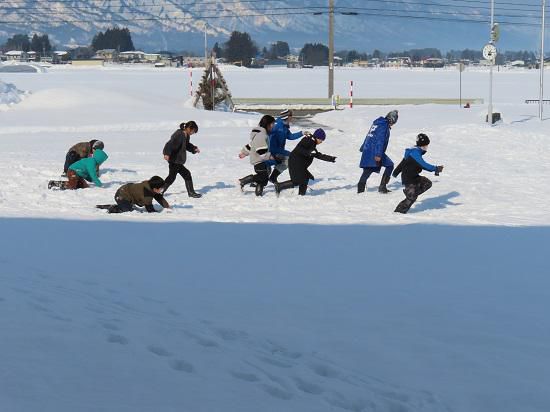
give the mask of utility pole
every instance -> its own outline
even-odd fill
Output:
[[[329,62],[328,60],[329,68],[329,75],[328,98],[332,99],[334,92],[334,0],[329,0]]]
[[[204,45],[205,59],[204,63],[206,68],[208,57],[207,38],[207,22],[205,22],[204,27]]]
[[[493,73],[494,59],[491,59],[490,64],[490,86],[489,93],[488,116],[488,121],[491,126],[493,125],[493,106],[492,102],[493,92]],[[492,34],[494,25],[494,0],[491,0],[491,21],[490,25],[491,29],[491,40],[490,44],[493,44],[493,38]]]
[[[541,46],[540,69],[540,80],[539,103],[539,117],[541,121],[543,120],[544,86],[544,51],[545,29],[545,1],[547,0],[542,0],[542,17],[541,40]]]

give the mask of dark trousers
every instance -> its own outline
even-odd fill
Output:
[[[270,170],[271,168],[264,163],[262,162],[255,165],[254,166],[254,170],[256,173],[254,176],[254,180],[258,185],[265,186],[268,184],[269,174],[270,176]]]
[[[423,176],[419,176],[414,183],[406,185],[403,191],[406,197],[401,203],[396,207],[395,212],[403,213],[407,213],[410,208],[414,203],[419,195],[425,192],[431,188],[432,182],[427,178]]]
[[[133,210],[133,204],[129,201],[123,198],[120,194],[120,188],[115,194],[114,198],[116,202],[116,205],[112,205],[108,207],[108,213],[122,213],[129,212]]]
[[[66,154],[66,158],[64,166],[64,173],[67,173],[69,166],[81,159],[77,152],[73,151],[70,151]]]
[[[367,181],[371,174],[377,170],[378,170],[378,168],[368,167],[367,168],[363,168],[363,172],[360,178],[359,183],[362,184],[366,184]],[[386,166],[383,175],[389,177],[393,171],[394,167],[392,162],[392,166]]]
[[[169,161],[169,173],[165,180],[165,184],[164,188],[166,189],[173,184],[178,174],[180,174],[185,181],[193,179],[190,172],[183,164],[174,163]]]

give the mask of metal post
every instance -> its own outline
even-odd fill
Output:
[[[541,121],[543,120],[544,86],[544,51],[545,29],[545,0],[542,0],[542,17],[541,40],[541,47],[540,70],[540,89],[539,94],[539,117]]]
[[[216,110],[215,109],[215,91],[216,83],[213,57],[212,56],[211,69],[211,81],[212,107],[212,111]]]
[[[493,86],[493,71],[494,59],[492,59],[490,65],[490,85],[489,94],[488,117],[488,122],[493,126],[493,106],[492,102]],[[490,27],[491,33],[494,25],[494,0],[491,0],[491,20]],[[491,37],[491,42],[491,44],[494,42]],[[492,32],[490,36],[492,37]]]
[[[460,86],[459,85],[460,90],[459,95],[459,106],[462,107],[462,68],[460,65],[463,63],[459,63],[459,68],[460,78],[459,82]]]
[[[204,62],[205,64],[205,68],[207,65],[208,56],[207,39],[207,24],[205,21],[204,30],[204,46],[205,58]]]
[[[328,98],[331,99],[334,93],[334,0],[329,0],[329,63],[328,61],[329,67],[329,79],[328,94]]]

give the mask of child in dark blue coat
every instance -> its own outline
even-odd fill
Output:
[[[385,168],[379,187],[379,193],[388,193],[387,184],[390,180],[391,174],[394,168],[394,163],[385,153],[389,142],[391,127],[396,124],[398,117],[398,110],[393,110],[384,117],[380,117],[374,121],[360,149],[362,153],[360,167],[364,169],[358,184],[357,192],[361,193],[365,192],[367,180],[373,172],[380,173],[381,167]]]
[[[393,177],[397,177],[401,172],[402,183],[405,187],[403,191],[406,197],[396,208],[395,212],[406,214],[417,199],[418,196],[431,188],[432,183],[428,178],[419,175],[423,169],[434,173],[437,175],[443,170],[443,166],[435,166],[428,163],[422,157],[426,152],[431,139],[425,134],[421,133],[417,137],[415,146],[411,148],[406,149],[404,157],[393,173]]]

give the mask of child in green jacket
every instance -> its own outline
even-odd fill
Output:
[[[88,182],[92,182],[97,186],[101,188],[102,184],[97,175],[98,166],[105,162],[109,156],[101,149],[96,149],[94,152],[93,157],[82,159],[69,166],[67,174],[68,181],[50,181],[48,185],[49,189],[56,187],[60,188],[61,190],[70,189],[72,190],[80,188],[85,188],[89,187]]]

